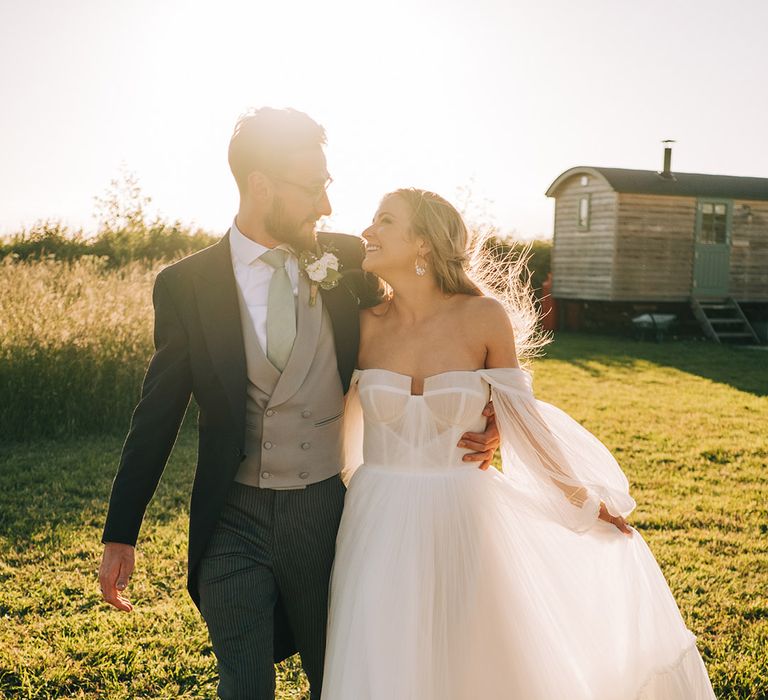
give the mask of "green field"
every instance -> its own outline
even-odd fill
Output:
[[[768,440],[768,353],[692,342],[645,344],[610,337],[561,334],[534,365],[534,388],[538,397],[562,407],[605,442],[628,474],[638,506],[631,519],[654,551],[708,666],[718,697],[755,700],[768,697]],[[146,519],[139,544],[137,570],[128,592],[137,609],[131,615],[117,613],[101,601],[96,575],[101,547],[99,541],[111,482],[122,440],[118,434],[35,440],[0,446],[0,698],[212,698],[215,694],[215,663],[203,624],[184,590],[188,501],[195,456],[194,422],[188,419]],[[279,667],[279,699],[301,698],[306,685],[295,658]]]

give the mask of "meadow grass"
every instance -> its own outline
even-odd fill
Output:
[[[123,437],[151,349],[151,284],[156,270],[138,265],[107,272],[98,261],[86,260],[69,270],[49,261],[18,269],[0,265],[0,374],[0,684],[0,698],[213,698],[217,672],[204,625],[184,590],[189,495],[195,460],[194,406],[189,413],[163,479],[144,521],[130,596],[137,607],[132,615],[119,614],[101,601],[96,575],[101,551],[100,539],[110,487]],[[630,519],[647,540],[667,578],[686,621],[695,634],[719,698],[742,700],[768,699],[768,444],[768,353],[697,342],[640,343],[607,336],[560,334],[534,366],[534,390],[539,398],[560,406],[598,436],[613,452],[628,475],[638,507]],[[278,699],[303,698],[307,684],[295,656],[278,668]]]
[[[161,266],[136,262],[117,268],[109,268],[105,259],[87,256],[71,262],[47,259],[30,262],[16,262],[9,256],[0,261],[0,442],[121,431],[138,398],[141,380],[152,351],[152,283]]]

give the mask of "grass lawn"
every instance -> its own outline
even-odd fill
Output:
[[[719,698],[753,700],[768,697],[768,443],[768,353],[693,342],[646,344],[602,336],[561,334],[534,368],[534,388],[538,397],[561,407],[586,426],[612,450],[629,477],[638,507],[630,520],[642,532],[661,565],[690,629],[695,633]],[[191,420],[187,422],[146,519],[139,544],[136,574],[128,591],[136,609],[131,615],[117,613],[101,601],[96,575],[101,549],[99,539],[122,436],[76,438],[0,446],[0,698],[211,698],[215,696],[215,663],[203,623],[185,592],[186,531],[196,440]],[[278,698],[302,698],[306,682],[294,658],[279,668]]]

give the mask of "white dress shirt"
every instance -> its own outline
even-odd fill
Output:
[[[230,243],[233,268],[236,281],[246,305],[255,330],[258,342],[266,355],[267,349],[267,316],[268,290],[274,268],[258,258],[270,249],[250,239],[238,230],[235,219],[230,230]],[[297,258],[292,253],[288,256],[286,267],[293,289],[295,298],[298,294],[298,283],[299,271]],[[287,244],[280,244],[278,248],[291,251]]]

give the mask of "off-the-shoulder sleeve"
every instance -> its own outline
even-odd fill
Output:
[[[530,496],[530,500],[546,517],[555,519],[572,530],[581,532],[590,529],[597,518],[600,502],[604,502],[611,515],[627,516],[636,505],[630,494],[627,478],[610,452],[596,437],[563,411],[534,397],[530,372],[519,368],[480,370],[490,387],[500,434],[503,472],[522,490]]]

